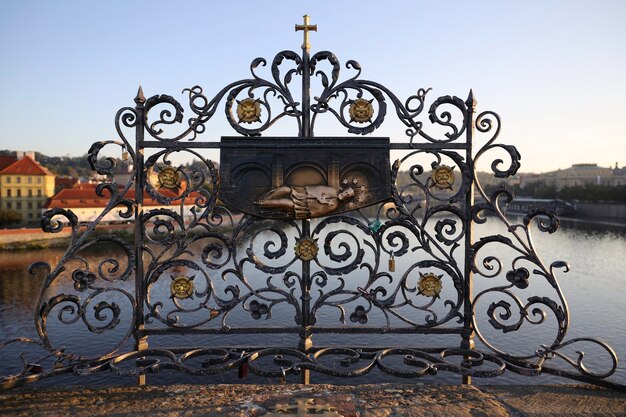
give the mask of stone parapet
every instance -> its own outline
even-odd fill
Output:
[[[351,386],[315,385],[189,385],[77,389],[73,388],[24,388],[0,394],[0,415],[19,417],[24,416],[169,416],[210,416],[215,417],[236,416],[245,417],[252,416],[327,415],[351,417],[436,416],[626,416],[626,393],[582,385],[492,386],[447,386],[414,384],[378,384]],[[297,414],[297,406],[306,411]]]

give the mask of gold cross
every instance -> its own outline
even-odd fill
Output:
[[[295,31],[300,31],[301,29],[304,33],[304,38],[303,42],[302,49],[309,50],[310,50],[309,36],[308,32],[311,31],[317,32],[317,25],[310,25],[309,22],[309,18],[308,14],[303,16],[304,20],[304,24],[300,25],[296,24],[295,27]]]
[[[336,411],[335,408],[329,405],[319,405],[314,403],[314,399],[301,398],[296,400],[296,405],[280,404],[275,404],[273,411],[263,416],[268,417],[286,417],[290,416],[295,417],[305,417],[309,416],[326,417],[344,417]]]

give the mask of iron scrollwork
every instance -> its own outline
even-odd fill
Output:
[[[110,180],[98,185],[96,192],[110,201],[93,222],[82,222],[68,209],[52,209],[43,214],[42,229],[53,234],[71,228],[70,246],[56,266],[34,263],[30,271],[45,274],[35,313],[35,324],[39,339],[16,338],[0,344],[0,352],[20,344],[39,347],[46,353],[34,359],[23,354],[20,370],[0,378],[2,389],[65,372],[83,376],[107,369],[119,375],[136,376],[166,368],[195,375],[213,375],[246,366],[256,375],[280,378],[309,371],[339,377],[361,376],[376,368],[395,377],[416,378],[444,371],[475,377],[497,377],[507,369],[525,375],[548,373],[622,389],[622,385],[605,380],[617,370],[617,355],[605,342],[589,338],[566,339],[570,314],[555,273],[568,270],[567,264],[559,261],[546,266],[538,256],[530,235],[535,223],[541,232],[554,233],[560,222],[550,210],[532,210],[519,222],[508,218],[502,207],[513,199],[513,193],[502,186],[487,192],[478,180],[476,164],[494,151],[505,152],[509,164],[496,157],[490,165],[495,179],[516,174],[521,158],[514,146],[496,143],[500,130],[500,117],[490,110],[476,115],[472,93],[466,102],[456,96],[440,96],[427,108],[428,89],[421,89],[403,101],[380,83],[360,79],[361,65],[349,60],[345,66],[355,74],[341,82],[339,59],[328,50],[309,56],[306,49],[302,56],[292,51],[282,51],[271,60],[269,79],[257,73],[268,62],[261,57],[251,61],[251,77],[228,84],[209,100],[198,85],[184,90],[192,115],[185,121],[183,105],[167,94],[144,98],[140,89],[135,106],[119,110],[115,124],[119,139],[94,143],[89,151],[88,159],[96,173],[111,176],[119,164],[132,164],[134,175],[123,185]],[[390,199],[368,207],[360,206],[313,221],[296,218],[276,220],[239,212],[221,202],[218,166],[199,151],[203,146],[216,147],[216,143],[196,142],[193,148],[185,141],[196,141],[221,106],[233,131],[253,141],[281,119],[294,119],[301,141],[311,136],[318,118],[330,114],[349,134],[365,135],[377,130],[392,113],[405,125],[406,142],[396,147],[405,153],[390,167]],[[450,333],[470,341],[473,331],[486,349],[398,347],[199,347],[122,349],[127,342],[156,334],[223,334],[292,333],[304,340],[317,331],[339,334],[366,333],[391,334]],[[74,351],[53,340],[48,324],[53,316],[57,327],[82,325],[88,334],[114,334],[119,340],[103,353]],[[499,346],[501,334],[514,335],[530,327],[545,326],[550,318],[556,321],[555,337],[517,354]],[[135,219],[134,246],[114,235],[95,233],[103,218],[115,209],[123,219]],[[574,359],[563,351],[576,344],[590,344],[610,355],[609,370],[589,369],[581,351]],[[472,226],[479,227],[487,222],[502,224],[506,232],[473,239]],[[103,244],[111,255],[97,262],[82,253]],[[197,161],[194,165],[176,165],[174,155],[185,155]],[[321,83],[321,91],[311,99],[309,94],[311,77]],[[119,147],[122,157],[102,157],[104,148]],[[162,207],[143,209],[144,192]],[[572,370],[548,366],[555,357],[563,360]],[[475,136],[487,136],[486,144],[474,149]],[[296,78],[304,80],[301,96],[293,89]],[[126,140],[126,128],[135,132],[135,145]],[[480,288],[474,296],[470,291],[472,278]],[[334,323],[326,328],[321,317]]]
[[[480,224],[494,220],[503,223],[508,235],[491,235],[483,237],[472,245],[470,254],[473,272],[481,278],[501,283],[489,285],[475,296],[472,304],[474,328],[478,337],[486,346],[511,364],[514,371],[524,374],[538,374],[542,368],[545,372],[582,380],[586,377],[607,378],[616,371],[618,362],[616,353],[605,341],[589,338],[577,338],[565,341],[570,320],[568,306],[556,277],[556,271],[561,270],[565,273],[569,271],[568,263],[556,260],[548,268],[540,259],[535,249],[531,235],[531,229],[534,223],[540,232],[553,233],[557,231],[559,223],[556,213],[548,209],[530,209],[520,224],[506,217],[504,207],[514,199],[512,191],[504,187],[496,187],[488,194],[476,179],[476,187],[484,202],[472,206],[472,218],[475,223]],[[482,301],[492,296],[499,300],[489,303],[486,313],[489,325],[498,331],[511,334],[526,326],[547,325],[550,314],[556,322],[556,328],[554,340],[519,353],[507,351],[497,347],[493,336],[489,337],[483,332],[478,309],[482,308]],[[508,168],[502,169],[503,159],[496,159],[490,164],[495,177],[502,178],[515,174],[520,165],[520,155],[513,146],[494,143],[500,132],[500,117],[492,112],[483,112],[475,119],[476,128],[479,132],[491,135],[486,143],[476,154],[474,161],[496,148],[502,150],[510,157]],[[582,362],[586,354],[577,350],[575,359],[560,351],[570,345],[585,343],[600,349],[609,357],[609,368],[602,371],[592,371]],[[524,302],[520,293],[534,282],[544,282],[554,293],[550,296],[529,295]],[[558,356],[573,368],[573,372],[545,367],[543,363]],[[492,253],[503,253],[508,250],[513,254],[509,256],[497,256]]]

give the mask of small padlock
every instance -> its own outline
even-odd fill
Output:
[[[126,148],[127,147],[123,147],[122,154],[122,161],[127,161],[129,158],[129,154]]]
[[[389,272],[395,272],[395,260],[393,252],[391,252],[391,255],[389,259],[389,269],[388,267]]]
[[[285,369],[281,367],[282,375],[281,379],[279,383],[282,385],[285,385],[286,383],[286,373]]]
[[[248,363],[246,358],[246,361],[240,363],[239,367],[238,368],[238,377],[239,379],[243,379],[248,375],[249,371]],[[243,358],[245,354],[244,350],[241,354],[241,358]]]

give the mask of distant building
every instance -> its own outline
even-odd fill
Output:
[[[22,213],[22,221],[18,226],[34,226],[39,224],[41,209],[45,202],[54,194],[55,182],[55,175],[35,161],[34,152],[17,152],[16,157],[0,157],[0,207],[4,209],[11,209]]]
[[[67,176],[63,177],[56,176],[55,181],[55,194],[59,192],[61,190],[67,188],[71,188],[75,186],[78,182],[80,180],[77,178]]]
[[[115,181],[118,185],[122,186],[126,186],[132,180],[134,176],[133,165],[125,163],[120,163],[115,167],[113,171],[112,178],[107,179],[110,181],[111,180]]]
[[[86,222],[90,222],[95,220],[99,216],[110,201],[108,191],[104,192],[104,197],[98,196],[95,191],[97,184],[89,183],[78,183],[74,187],[62,189],[51,198],[43,207],[44,211],[53,208],[62,208],[71,210],[77,216],[79,221]],[[146,212],[153,209],[160,208],[172,209],[172,206],[167,206],[154,199],[144,190],[144,202],[143,207]],[[101,223],[119,223],[129,221],[119,215],[120,210],[124,210],[123,206],[112,210],[101,219]],[[199,195],[196,193],[192,193],[185,200],[186,205],[192,206]],[[173,199],[178,195],[170,190],[162,189],[158,192],[166,197]],[[130,189],[125,197],[131,200],[135,200],[135,189]],[[124,189],[121,185],[119,189]]]
[[[576,212],[576,206],[570,203],[560,199],[541,199],[533,198],[515,197],[513,201],[507,204],[502,203],[501,208],[506,211],[507,214],[511,214],[526,215],[530,210],[537,209],[550,209],[560,216],[573,216]]]
[[[589,185],[598,185],[615,186],[626,185],[626,167],[619,168],[616,162],[615,168],[607,167],[601,167],[594,163],[586,163],[582,164],[574,164],[569,168],[545,173],[538,176],[549,185],[554,185],[557,189],[561,189],[565,187],[575,187]]]

